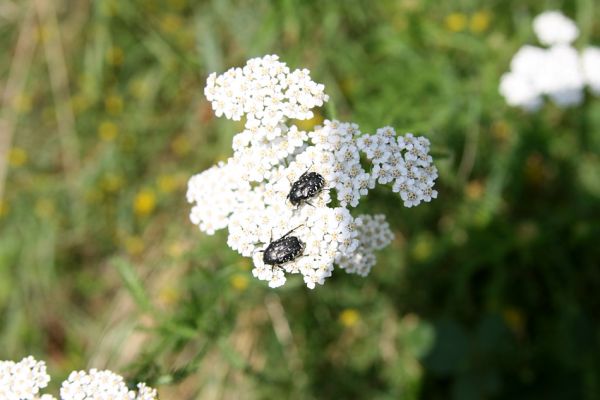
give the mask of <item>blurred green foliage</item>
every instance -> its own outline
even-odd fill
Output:
[[[1,156],[10,164],[0,211],[0,359],[18,359],[30,353],[48,361],[56,385],[70,370],[91,367],[108,368],[159,387],[162,398],[469,399],[600,399],[600,100],[588,95],[584,105],[563,111],[548,103],[538,114],[526,114],[506,106],[496,87],[517,48],[534,41],[531,18],[545,9],[559,8],[574,18],[582,31],[578,46],[599,42],[599,5],[592,0],[562,1],[309,1],[296,0],[266,1],[115,0],[35,2],[6,0],[0,9],[0,88],[23,86],[3,102],[4,135],[13,134],[11,149]],[[282,290],[272,290],[251,277],[249,261],[226,248],[226,234],[203,235],[188,221],[184,190],[188,177],[231,155],[231,139],[241,125],[215,118],[202,93],[207,74],[243,64],[247,58],[276,53],[293,68],[306,67],[332,98],[321,117],[355,121],[368,133],[386,124],[429,137],[438,156],[438,200],[407,210],[389,190],[373,193],[359,209],[386,213],[397,236],[391,247],[380,253],[378,264],[366,279],[337,272],[324,286],[311,291],[294,278]],[[18,42],[31,40],[30,56]]]

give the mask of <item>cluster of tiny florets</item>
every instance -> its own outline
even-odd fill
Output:
[[[534,18],[533,27],[540,43],[551,47],[545,48],[527,45],[519,49],[512,59],[510,72],[506,73],[501,77],[500,86],[500,92],[505,98],[509,105],[520,107],[529,111],[535,111],[543,105],[543,97],[548,96],[558,107],[566,107],[578,105],[584,100],[584,87],[588,84],[593,93],[600,94],[600,49],[595,47],[588,47],[581,53],[571,45],[579,34],[579,30],[573,21],[557,11],[548,11]]]
[[[357,124],[351,123],[343,123],[336,121],[325,121],[324,125],[315,129],[309,136],[313,144],[304,153],[299,155],[297,159],[305,165],[315,165],[319,166],[318,172],[325,178],[330,188],[335,189],[340,206],[344,207],[348,206],[357,207],[361,196],[367,195],[369,189],[374,187],[370,181],[370,174],[361,166],[360,155],[357,139],[361,134]]]
[[[188,183],[187,198],[188,202],[196,204],[192,207],[190,218],[193,223],[199,226],[201,230],[212,235],[217,230],[225,228],[229,223],[229,218],[236,209],[241,206],[240,200],[246,200],[252,189],[247,181],[238,179],[243,170],[239,164],[230,159],[227,163],[221,162],[200,174],[193,176]]]
[[[256,129],[260,127],[276,128],[284,118],[295,119],[309,119],[313,117],[312,108],[322,105],[329,98],[324,93],[324,85],[318,84],[311,80],[308,69],[290,70],[285,63],[278,61],[278,56],[271,55],[260,58],[250,59],[243,68],[233,68],[218,76],[214,72],[208,77],[205,92],[206,97],[212,104],[217,116],[225,115],[227,119],[238,120],[246,116],[246,129]]]
[[[429,140],[423,137],[416,137],[410,133],[403,136],[397,136],[395,130],[391,127],[385,127],[377,130],[375,135],[363,135],[358,140],[358,147],[374,165],[370,178],[372,187],[375,181],[381,184],[392,184],[393,192],[399,193],[406,207],[414,207],[423,201],[428,202],[437,197],[437,191],[432,188],[438,175],[432,158],[429,154],[430,144]]]
[[[382,249],[388,245],[393,239],[393,235],[387,222],[384,215],[379,214],[375,215],[361,215],[356,218],[357,223],[356,225],[358,245],[356,251],[349,253],[341,253],[336,259],[336,263],[343,269],[350,273],[354,273],[363,276],[367,276],[372,268],[375,264],[376,260],[374,252]]]
[[[47,386],[50,378],[46,371],[46,366],[44,361],[36,361],[33,357],[29,356],[16,363],[12,361],[0,361],[0,399],[19,399],[27,400],[34,399],[40,390]]]
[[[158,398],[157,391],[143,383],[137,385],[137,392],[128,389],[122,377],[107,370],[101,371],[93,369],[88,372],[82,371],[73,371],[62,384],[60,391],[60,400],[154,400]],[[49,394],[38,395],[39,391],[47,386],[51,378],[46,372],[46,364],[42,361],[36,361],[33,357],[29,356],[17,363],[10,361],[0,361],[0,399],[15,400],[57,400]]]
[[[86,400],[115,399],[113,400],[152,400],[157,398],[157,393],[156,389],[150,388],[144,382],[137,385],[138,391],[137,392],[128,389],[123,377],[107,370],[102,370],[92,369],[88,372],[84,371],[73,371],[62,385],[60,391],[61,398],[65,400],[69,399]]]
[[[313,117],[310,109],[327,101],[323,85],[311,81],[307,70],[292,71],[274,55],[250,60],[245,67],[232,69],[219,76],[210,74],[205,92],[217,114],[236,120],[245,116],[247,122],[243,131],[233,137],[233,157],[189,179],[187,199],[193,204],[189,219],[204,232],[211,234],[220,229],[228,228],[227,244],[243,256],[252,258],[254,265],[252,272],[257,279],[267,281],[272,288],[285,284],[288,274],[300,274],[309,289],[321,285],[331,276],[336,264],[348,272],[366,276],[375,263],[375,252],[391,242],[393,235],[383,215],[353,217],[347,207],[357,207],[360,199],[378,184],[391,184],[393,191],[398,193],[408,208],[438,196],[433,186],[438,173],[429,154],[429,140],[411,135],[397,136],[393,128],[382,128],[373,135],[363,134],[356,124],[328,120],[308,133],[286,123],[290,119],[307,119]],[[321,179],[311,198],[290,198],[295,183],[300,182],[311,172]],[[277,242],[290,244],[280,250],[292,256],[279,263],[275,256],[264,256],[270,245]]]

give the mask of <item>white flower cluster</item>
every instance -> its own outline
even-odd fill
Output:
[[[101,371],[93,369],[88,372],[82,371],[73,371],[62,384],[60,394],[62,400],[103,400],[107,399],[120,400],[154,400],[158,398],[157,391],[143,383],[137,385],[137,392],[128,389],[122,377],[107,370]],[[46,372],[46,364],[42,361],[37,361],[30,355],[17,363],[10,361],[0,361],[0,399],[5,400],[57,400],[52,396],[46,393],[38,397],[39,391],[47,386],[51,378]]]
[[[208,76],[205,92],[206,97],[212,104],[217,116],[225,115],[227,119],[240,120],[242,116],[246,115],[246,128],[251,129],[262,127],[277,127],[283,118],[302,119],[309,119],[313,117],[312,108],[322,105],[329,98],[324,93],[324,85],[313,82],[307,69],[290,71],[286,64],[278,61],[278,56],[272,55],[249,60],[243,68],[233,68],[218,77],[215,72]]]
[[[253,275],[275,287],[283,285],[288,274],[301,274],[307,287],[313,288],[330,277],[336,264],[348,272],[366,276],[375,262],[374,252],[389,244],[394,237],[383,215],[353,217],[348,208],[357,206],[361,197],[378,184],[390,184],[393,191],[399,193],[406,207],[411,207],[438,196],[433,186],[438,173],[429,154],[429,140],[411,135],[400,136],[390,127],[381,128],[373,135],[363,134],[356,124],[327,120],[311,132],[305,132],[287,123],[289,118],[306,119],[313,117],[311,109],[328,100],[323,85],[311,81],[308,70],[292,71],[275,56],[266,56],[260,59],[252,59],[242,68],[232,69],[219,76],[210,74],[205,92],[217,114],[234,120],[246,116],[245,130],[234,136],[232,146],[234,153],[231,158],[191,178],[188,184],[187,199],[193,204],[189,219],[204,232],[211,234],[220,229],[228,228],[228,245],[242,255],[253,259]],[[308,196],[293,200],[290,196],[293,185],[309,173],[319,174],[324,183]],[[282,246],[273,260],[265,256],[265,252],[275,242]],[[290,259],[278,262],[286,253]]]
[[[124,380],[121,376],[107,370],[90,369],[89,373],[85,371],[73,371],[62,385],[60,391],[61,399],[66,400],[101,400],[105,399],[124,400],[153,400],[157,398],[157,393],[156,389],[151,388],[142,383],[137,384],[137,392],[128,389]]]
[[[533,28],[536,35],[541,43],[548,46],[559,45],[567,45],[572,43],[579,35],[579,30],[574,22],[559,11],[546,11],[535,18],[533,22]]]
[[[16,363],[12,361],[0,361],[0,399],[13,399],[18,400],[22,399],[27,400],[34,399],[40,390],[48,385],[50,378],[46,371],[46,364],[42,361],[36,361],[33,357],[29,356]]]
[[[437,197],[437,191],[433,189],[434,183],[437,178],[437,170],[432,163],[432,158],[429,154],[430,141],[423,137],[415,137],[409,133],[404,136],[396,136],[395,130],[391,127],[385,127],[377,130],[375,135],[363,135],[358,140],[358,147],[366,153],[366,157],[373,163],[374,167],[371,173],[371,182],[376,181],[381,184],[393,183],[392,190],[400,195],[406,207],[416,206],[423,201],[428,202]]]
[[[600,48],[590,47],[585,49],[581,55],[572,45],[573,41],[578,37],[579,31],[574,22],[558,11],[548,11],[536,17],[533,22],[534,30],[540,42],[551,47],[544,48],[528,45],[523,46],[514,56],[511,62],[511,71],[502,75],[500,83],[500,92],[505,98],[509,105],[520,107],[529,111],[537,110],[543,105],[543,96],[549,96],[559,107],[566,107],[578,105],[583,101],[585,85],[589,85],[592,91],[597,94],[600,92]]]
[[[362,215],[357,218],[357,238],[359,245],[356,251],[350,254],[342,254],[336,258],[336,263],[343,269],[350,273],[354,273],[363,276],[367,276],[374,265],[376,261],[374,251],[382,249],[390,243],[393,239],[393,235],[387,222],[381,213],[376,215]]]

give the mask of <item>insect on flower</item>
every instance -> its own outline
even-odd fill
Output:
[[[295,259],[303,253],[305,247],[305,243],[295,236],[287,236],[299,227],[296,227],[285,234],[285,235],[278,239],[270,242],[266,249],[262,250],[263,254],[263,263],[274,266],[286,263]]]
[[[290,192],[288,193],[287,197],[293,205],[298,206],[300,203],[305,202],[312,205],[308,200],[317,195],[323,188],[325,184],[325,179],[319,173],[306,171],[291,186]]]

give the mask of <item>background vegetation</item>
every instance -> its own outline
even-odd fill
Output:
[[[564,111],[550,104],[532,116],[506,106],[497,89],[500,76],[521,44],[534,43],[531,18],[545,9],[559,8],[576,20],[582,32],[578,45],[599,44],[599,4],[593,0],[561,1],[343,1],[35,0],[3,0],[0,9],[0,215],[0,358],[17,360],[29,353],[48,361],[55,388],[71,369],[107,368],[159,387],[162,399],[222,398],[373,399],[600,399],[600,99],[588,95],[584,105]],[[363,208],[387,214],[397,237],[367,279],[338,272],[323,286],[311,292],[297,279],[276,291],[251,277],[249,262],[228,249],[224,232],[211,237],[200,233],[189,221],[185,192],[188,177],[231,155],[230,141],[241,125],[215,118],[202,92],[207,74],[243,64],[247,58],[275,52],[293,68],[308,67],[316,81],[325,83],[332,100],[305,129],[327,118],[356,121],[367,133],[386,125],[428,136],[439,154],[438,200],[407,210],[391,192],[374,192]]]

